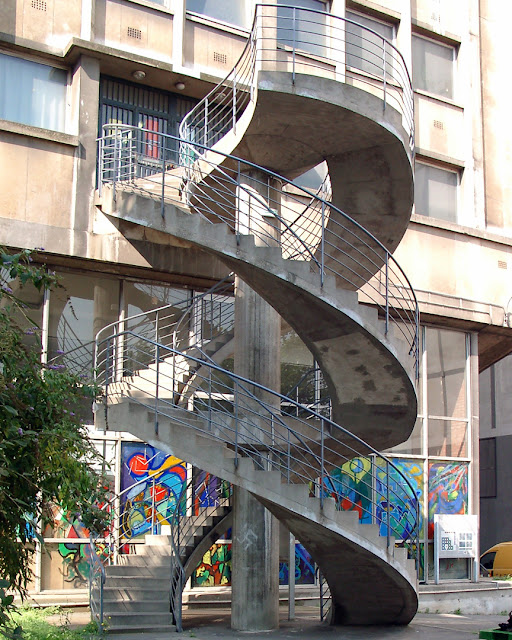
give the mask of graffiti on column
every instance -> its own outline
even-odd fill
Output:
[[[122,445],[121,491],[129,490],[122,494],[121,507],[121,536],[128,538],[133,538],[151,532],[152,523],[155,523],[157,530],[159,525],[169,524],[169,519],[174,511],[181,491],[186,480],[186,467],[183,461],[143,443],[133,443],[129,442]]]

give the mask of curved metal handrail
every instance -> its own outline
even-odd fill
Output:
[[[160,201],[163,215],[166,202],[189,209],[211,223],[225,223],[238,240],[244,235],[253,235],[261,246],[280,247],[283,258],[310,262],[311,272],[317,274],[321,288],[327,276],[332,276],[341,287],[358,291],[361,301],[375,305],[385,320],[385,334],[392,322],[407,343],[418,373],[419,342],[418,337],[419,311],[415,294],[408,278],[395,259],[381,242],[360,224],[327,200],[273,172],[252,163],[219,151],[207,155],[193,168],[196,175],[192,188],[185,180],[178,147],[180,138],[131,126],[113,124],[103,126],[104,135],[100,140],[99,169],[100,183],[141,192]],[[151,174],[140,178],[148,152],[159,154],[159,162]],[[251,178],[251,185],[244,183],[243,170],[257,169],[262,178]],[[199,152],[208,151],[204,144],[193,143]],[[284,192],[281,185],[287,185],[291,188]]]
[[[174,353],[184,373],[193,367],[202,381],[185,406],[175,401],[176,370],[169,374],[164,367],[150,389],[143,375],[131,378],[128,384],[130,390],[144,392],[135,394],[132,401],[142,405],[155,415],[155,431],[159,416],[167,416],[171,421],[226,445],[234,451],[235,463],[242,457],[251,458],[257,468],[278,470],[287,482],[312,487],[322,504],[326,497],[332,497],[340,508],[344,497],[342,482],[336,480],[337,469],[355,458],[372,459],[370,479],[362,479],[359,491],[365,494],[365,506],[361,506],[364,516],[384,529],[390,546],[392,536],[408,549],[410,556],[416,558],[418,547],[419,520],[418,499],[410,481],[391,460],[342,426],[278,393],[211,363],[207,363],[185,353],[155,343],[130,332],[106,338],[107,345],[102,351],[108,355],[114,348],[114,340],[133,341],[144,359],[145,352],[158,353],[155,365],[158,370],[162,362]],[[106,407],[121,400],[126,388],[109,382],[116,379],[115,362],[109,367],[99,367],[105,377],[97,380],[104,385]],[[297,416],[284,415],[280,409],[282,401],[298,406]],[[137,370],[137,362],[121,366]],[[136,357],[134,348],[131,357]]]
[[[299,73],[313,74],[358,86],[373,94],[381,95],[385,105],[389,104],[401,113],[412,153],[414,149],[414,105],[411,78],[403,56],[393,44],[375,31],[352,20],[325,12],[291,5],[281,5],[258,3],[256,9],[251,31],[240,57],[226,77],[215,87],[185,116],[180,125],[180,136],[185,142],[200,142],[210,148],[227,133],[236,127],[246,109],[255,99],[257,88],[257,74],[258,70],[285,71],[292,73],[292,82]],[[180,149],[189,162],[197,158],[197,148],[184,142]]]

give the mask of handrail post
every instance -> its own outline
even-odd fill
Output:
[[[389,254],[386,250],[385,259],[385,335],[387,336],[389,328]]]
[[[235,415],[235,455],[234,464],[236,470],[239,464],[238,455],[238,433],[239,429],[238,408],[238,386],[235,382],[234,389]]]
[[[295,85],[295,74],[296,68],[295,70],[296,60],[296,7],[293,7],[293,16],[292,21],[293,35],[293,39],[292,44],[293,42],[292,55],[292,84]]]
[[[156,533],[155,528],[155,514],[156,504],[155,485],[156,481],[154,475],[152,478],[152,502],[151,529],[151,533],[154,534]]]
[[[324,491],[323,492],[324,482],[324,419],[321,422],[321,461],[320,484],[320,508],[323,509],[324,495],[323,497]]]
[[[235,73],[233,77],[233,92],[232,111],[233,109],[232,118],[232,125],[233,131],[236,135],[236,120],[237,122],[236,113],[237,102],[236,91],[236,70]]]
[[[386,107],[387,89],[386,63],[386,44],[387,44],[385,39],[383,39],[383,110],[385,111]]]
[[[389,474],[389,461],[390,460],[386,459],[386,504],[387,524],[386,529],[387,533],[386,536],[387,544],[387,548],[389,551],[390,543],[390,528],[391,524],[390,517],[389,492],[390,477]]]
[[[325,203],[322,199],[321,208],[321,222],[322,226],[321,243],[321,288],[324,284],[325,268]]]
[[[160,145],[162,157],[161,161],[162,163],[162,177],[161,198],[161,217],[164,218],[165,216],[165,206],[164,202],[165,192],[165,137],[161,134],[161,145]]]
[[[156,366],[155,399],[155,408],[154,425],[155,435],[158,435],[159,426],[158,421],[159,395],[159,376],[160,372],[159,370],[160,362],[159,364],[160,354],[160,346],[157,342],[156,349]]]
[[[207,96],[205,100],[204,113],[204,125],[203,144],[208,147],[208,129],[209,107],[209,103],[208,98]]]

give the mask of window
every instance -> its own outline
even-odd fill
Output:
[[[186,0],[186,5],[187,11],[195,12],[218,20],[245,28],[249,28],[251,16],[249,14],[249,4],[247,0],[236,0],[236,3],[232,0]]]
[[[453,72],[455,56],[455,48],[417,36],[413,36],[412,41],[413,83],[415,89],[420,89],[439,96],[452,99],[454,95],[454,81]]]
[[[66,124],[67,71],[46,65],[4,54],[0,54],[0,118],[23,124],[64,132]]]
[[[277,20],[278,38],[280,45],[311,53],[320,57],[327,57],[326,50],[326,25],[325,16],[316,12],[326,12],[327,8],[325,2],[318,0],[278,0],[277,5],[287,5],[278,8]],[[296,5],[295,8],[288,5]]]
[[[415,210],[417,214],[452,222],[457,222],[457,201],[459,177],[457,172],[448,170],[417,162],[415,166]]]
[[[379,76],[383,76],[384,52],[382,38],[392,42],[394,35],[394,29],[392,25],[357,14],[346,12],[346,18],[358,24],[347,22],[346,27],[346,64],[351,67],[367,73]],[[392,56],[391,51],[386,57],[386,64],[391,65]]]

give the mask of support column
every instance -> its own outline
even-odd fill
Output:
[[[262,631],[277,628],[279,623],[279,523],[248,491],[236,487],[234,491],[233,523],[232,590],[232,604],[231,625],[233,629],[244,631]],[[275,310],[238,277],[235,278],[235,373],[275,390],[280,389],[280,317]],[[257,175],[242,177],[242,182],[266,197],[267,191],[263,184],[265,174]],[[264,224],[263,217],[253,212],[244,216],[244,233],[249,233]],[[245,200],[245,214],[250,203]],[[262,398],[269,403],[269,396]]]

